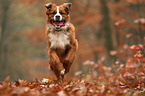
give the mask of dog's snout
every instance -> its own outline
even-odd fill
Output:
[[[58,15],[56,15],[56,19],[59,20],[60,18],[60,16]]]

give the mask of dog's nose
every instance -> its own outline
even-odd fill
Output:
[[[60,16],[58,15],[56,15],[56,19],[59,20],[60,18]]]

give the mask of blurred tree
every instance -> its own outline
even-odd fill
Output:
[[[104,32],[104,37],[105,35],[104,39],[105,37],[105,47],[107,51],[107,56],[110,57],[111,57],[110,52],[112,49],[113,51],[113,44],[112,37],[111,36],[112,32],[110,24],[110,21],[109,10],[107,6],[107,1],[105,0],[100,0],[101,10],[102,17],[101,26],[100,24],[102,32]]]
[[[8,15],[9,10],[11,5],[12,0],[0,0],[1,9],[0,7],[1,13],[1,19],[0,30],[1,28],[0,33],[1,33],[0,38],[0,74],[1,72],[0,77],[1,79],[4,73],[5,67],[7,63],[6,64],[7,60],[7,44],[3,41],[6,39],[7,39],[5,35],[6,33],[6,27],[9,20]]]
[[[19,78],[23,78],[25,77],[27,73],[22,74],[25,70],[25,68],[21,69],[22,68],[21,63],[25,61],[27,59],[28,61],[29,56],[35,55],[33,54],[36,53],[39,48],[35,46],[26,40],[26,35],[24,38],[24,35],[21,35],[24,30],[30,30],[31,28],[43,26],[44,24],[44,17],[41,15],[42,11],[42,9],[40,13],[40,7],[41,7],[44,6],[43,3],[40,3],[34,2],[30,4],[26,3],[24,3],[28,1],[10,0],[0,0],[0,30],[1,28],[0,33],[0,80],[2,80],[8,76],[8,74],[11,78],[11,80],[14,80]],[[41,29],[40,33],[43,34],[44,34]],[[33,11],[29,11],[32,10],[33,8]],[[41,46],[44,47],[45,45]],[[35,7],[38,6],[40,6],[39,7]],[[40,53],[39,55],[41,55]]]
[[[144,34],[141,26],[141,22],[139,22],[138,25],[138,33],[140,37],[141,41],[142,45],[144,41]],[[141,16],[142,10],[141,11],[142,8],[140,0],[136,0],[137,4],[137,8],[139,9],[137,9],[139,14],[138,17],[138,18],[142,18],[142,14]]]

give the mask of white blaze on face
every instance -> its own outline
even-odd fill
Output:
[[[62,19],[62,17],[60,13],[59,12],[59,6],[57,6],[57,12],[54,16],[54,20],[56,20],[56,16],[60,16],[60,22]]]

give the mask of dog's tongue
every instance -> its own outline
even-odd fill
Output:
[[[64,26],[64,23],[62,22],[53,22],[54,25],[56,29],[60,29],[61,26]]]

